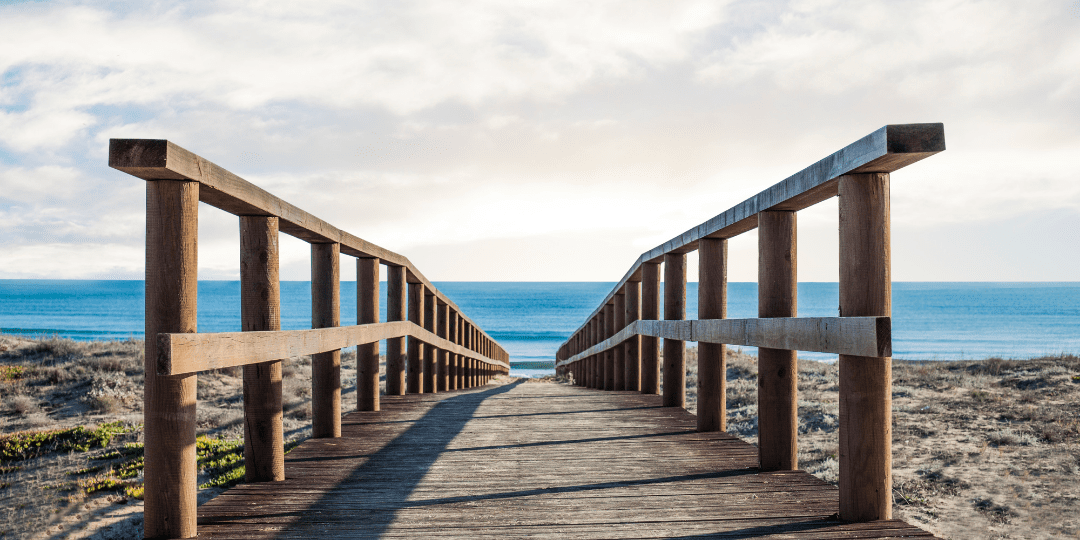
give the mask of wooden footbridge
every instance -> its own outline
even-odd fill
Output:
[[[172,143],[162,140],[111,140],[109,165],[147,181],[145,456],[145,537],[154,538],[460,537],[465,538],[893,538],[931,535],[891,517],[891,375],[889,215],[889,173],[945,149],[940,123],[884,127],[642,256],[599,307],[558,351],[557,372],[573,379],[574,386],[508,379],[510,355],[402,256],[346,233]],[[196,507],[196,372],[228,366],[244,366],[246,482],[200,507]],[[840,488],[835,488],[797,469],[796,350],[840,354]],[[199,201],[240,216],[242,333],[196,333],[197,221]],[[796,318],[795,212],[834,196],[840,196],[840,317]],[[759,448],[725,433],[723,344],[759,346]],[[280,331],[278,260],[279,231],[312,244],[312,330]],[[727,238],[759,228],[759,319],[726,319]],[[311,354],[313,437],[285,456],[282,442],[281,359]],[[339,253],[357,258],[357,325],[342,326],[339,318]],[[340,349],[357,345],[357,411],[341,416]],[[685,341],[699,342],[699,416],[685,412]],[[685,320],[685,254],[700,250],[699,320]],[[387,321],[378,321],[380,267],[387,271]],[[379,341],[386,341],[386,394],[380,392]],[[664,319],[659,312],[661,263],[664,276]]]

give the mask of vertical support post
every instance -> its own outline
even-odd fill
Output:
[[[408,350],[407,393],[423,393],[422,379],[423,361],[423,343],[414,337],[407,337]],[[409,283],[408,290],[408,317],[411,322],[424,328],[424,285],[420,283]]]
[[[852,521],[891,519],[891,357],[880,358],[839,355],[840,419],[839,509],[841,519]],[[848,174],[839,178],[840,315],[844,317],[861,316],[891,316],[890,179],[888,173]]]
[[[459,366],[458,368],[459,355],[455,353],[450,353],[448,357],[448,390],[455,390],[459,389],[458,380]],[[460,316],[457,311],[451,310],[449,312],[447,332],[449,341],[458,345],[460,344],[458,330],[459,326]]]
[[[341,422],[340,349],[312,355],[312,438],[335,438],[341,436]],[[312,328],[336,327],[340,325],[339,266],[340,243],[311,244],[312,314]]]
[[[603,389],[603,367],[602,363],[603,353],[599,353],[591,356],[592,369],[591,370],[591,388],[599,389]],[[602,340],[601,335],[603,313],[602,308],[591,322],[592,342],[592,346],[597,345]]]
[[[146,225],[144,399],[145,466],[144,533],[146,537],[188,538],[196,535],[196,375],[163,376],[157,374],[158,333],[197,333],[197,251],[199,183],[168,180],[146,181]]]
[[[614,350],[608,349],[603,353],[604,359],[604,375],[603,390],[612,391],[615,389],[615,365]],[[606,304],[603,308],[603,313],[604,329],[601,340],[605,340],[613,335],[615,330],[614,304]]]
[[[450,389],[449,378],[449,351],[440,348],[437,352],[436,387],[437,391],[444,392]],[[445,304],[439,304],[436,309],[437,315],[437,322],[436,327],[438,336],[442,338],[447,339],[449,335],[449,322],[450,314],[449,305]]]
[[[618,391],[622,391],[626,389],[626,374],[625,345],[621,344],[612,350],[614,357],[614,390]],[[612,335],[622,330],[625,326],[625,294],[616,294],[613,299],[613,307],[614,327]]]
[[[759,462],[762,470],[797,470],[797,364],[796,351],[778,349],[758,348],[758,365]],[[759,318],[797,316],[796,295],[796,213],[789,211],[763,211],[758,214],[759,260],[758,266]]]
[[[663,343],[663,406],[672,407],[685,407],[686,402],[685,389],[685,341],[664,338]],[[686,254],[669,253],[664,255],[664,320],[684,320],[686,315]]]
[[[380,374],[379,342],[357,345],[357,411],[380,411],[380,399],[379,386]],[[371,324],[379,322],[379,304],[380,258],[357,258],[357,324]]]
[[[698,396],[697,427],[698,431],[726,431],[726,369],[725,346],[721,344],[698,342]],[[727,296],[727,239],[711,238],[703,238],[698,241],[699,263],[698,320],[726,318]]]
[[[640,380],[641,349],[640,344],[641,336],[632,336],[625,344],[625,373],[624,377],[626,382],[625,389],[629,391],[640,391],[641,387]],[[625,286],[625,304],[624,319],[627,326],[640,319],[640,281],[628,281]]]
[[[386,395],[404,395],[406,390],[406,358],[405,337],[387,338],[386,383]],[[407,317],[406,312],[407,300],[406,269],[402,266],[387,266],[387,321],[404,321]]]
[[[641,286],[642,290],[641,301],[641,320],[660,320],[660,263],[648,262],[643,262],[641,266],[642,277]],[[658,338],[651,336],[641,336],[641,392],[645,394],[660,394],[660,383],[659,342]]]
[[[282,413],[282,360],[243,366],[244,442],[245,482],[279,481],[285,480]],[[280,299],[278,230],[279,218],[266,216],[239,216],[240,238],[241,315],[243,331],[280,331]]]
[[[437,367],[436,348],[430,344],[424,344],[423,392],[432,393],[437,393],[436,382],[436,371]],[[436,309],[437,299],[432,291],[425,291],[424,302],[424,328],[430,332],[436,333],[437,313]]]

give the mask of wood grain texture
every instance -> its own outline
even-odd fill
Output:
[[[387,353],[386,366],[386,395],[404,395],[406,391],[407,350],[405,344],[405,338],[401,337],[386,338]],[[402,321],[407,321],[407,287],[404,267],[387,266],[387,322]]]
[[[436,385],[436,379],[437,361],[435,348],[429,344],[424,344],[423,366],[423,392],[434,393],[438,391]],[[424,328],[430,332],[435,333],[437,328],[437,321],[436,298],[433,294],[425,294],[424,301]]]
[[[287,455],[287,481],[270,485],[241,484],[199,507],[200,539],[372,538],[501,539],[509,538],[634,539],[651,538],[765,538],[814,539],[932,537],[926,532],[897,520],[850,524],[837,520],[837,489],[804,472],[760,472],[753,447],[726,432],[697,433],[693,416],[685,411],[660,407],[660,396],[598,391],[563,385],[518,382],[434,395],[386,396],[382,413],[352,412],[344,420],[343,439],[306,441]]]
[[[698,344],[698,381],[697,428],[702,432],[726,430],[726,362],[724,345],[704,342]],[[699,262],[698,315],[700,320],[719,319],[726,319],[727,297],[727,239],[706,238],[699,241]]]
[[[357,345],[357,410],[366,411],[378,411],[380,406],[380,360],[379,341]],[[379,323],[380,269],[380,260],[375,258],[361,258],[356,260],[357,281],[357,325]]]
[[[625,371],[626,391],[641,391],[641,338],[635,335],[624,341],[625,353]],[[627,325],[641,319],[640,301],[641,291],[640,282],[632,281],[625,285],[625,306],[624,319]]]
[[[776,210],[797,211],[837,195],[839,176],[851,173],[889,173],[945,150],[944,126],[940,123],[887,125],[867,135],[756,195],[642,254],[600,304],[605,305],[627,281],[641,279],[643,264],[650,262],[660,262],[666,253],[686,253],[697,249],[697,241],[707,237],[730,238],[754,229],[757,225],[756,213],[769,209]]]
[[[641,392],[647,394],[660,394],[660,384],[661,368],[659,360],[660,356],[660,342],[655,336],[642,336],[641,341]],[[651,262],[646,262],[641,267],[641,284],[642,289],[641,308],[641,320],[660,320],[660,264]]]
[[[144,423],[145,461],[144,531],[147,537],[190,537],[196,533],[196,493],[197,481],[195,448],[196,426],[196,374],[171,376],[159,375],[156,369],[159,342],[152,337],[164,332],[197,333],[197,242],[199,185],[193,182],[166,181],[146,183],[145,335],[151,338],[145,340]]]
[[[360,258],[379,258],[385,265],[405,267],[410,282],[421,283],[439,297],[440,302],[446,303],[460,312],[460,308],[441,292],[405,257],[345,232],[285,201],[215,164],[167,140],[145,139],[111,139],[109,149],[109,166],[145,180],[188,180],[200,183],[200,201],[235,215],[265,215],[279,218],[280,231],[311,243],[339,243],[341,253]]]
[[[318,438],[329,438],[340,437],[341,399],[341,370],[340,349],[312,354],[312,436]],[[340,327],[340,291],[339,244],[311,244],[312,329]]]
[[[626,372],[625,349],[625,343],[618,345],[612,349],[614,360],[613,364],[614,370],[614,391],[622,391],[626,390]],[[615,295],[613,302],[613,307],[614,327],[615,331],[620,331],[626,326],[625,299],[625,294]]]
[[[448,390],[457,390],[459,387],[459,355],[451,352],[448,358]],[[455,344],[460,344],[460,327],[459,323],[460,317],[456,311],[450,310],[448,321],[448,339]]]
[[[795,349],[758,348],[758,409],[760,466],[764,470],[797,470],[797,357]],[[797,315],[796,287],[797,283],[797,215],[791,211],[763,211],[758,214],[759,223],[758,232],[759,247],[758,276],[759,307],[758,316],[762,318],[780,317],[791,318]]]
[[[448,352],[444,349],[437,349],[436,356],[436,390],[444,392],[450,390],[449,377],[449,359]],[[449,337],[449,319],[450,317],[449,306],[445,304],[438,304],[436,308],[437,321],[435,326],[436,328],[436,335],[445,339]]]
[[[892,516],[891,475],[891,360],[886,354],[877,357],[840,355],[839,359],[840,411],[840,514],[843,519],[854,521],[888,519]],[[839,226],[840,250],[840,310],[842,315],[887,316],[891,314],[890,187],[889,173],[848,175],[840,177]]]
[[[407,393],[424,393],[423,385],[424,351],[423,343],[411,335],[407,340],[407,361],[408,367],[406,375],[407,379]],[[425,328],[424,310],[425,286],[421,283],[409,283],[408,290],[408,318],[413,324]]]
[[[667,407],[685,407],[686,401],[685,388],[686,382],[685,341],[680,339],[665,339],[663,341],[663,379],[662,386],[663,404]],[[686,254],[664,254],[664,320],[683,321],[686,316]]]
[[[244,442],[245,482],[284,481],[282,363],[279,358],[268,362],[243,366]],[[243,331],[280,331],[280,304],[278,218],[263,216],[239,216],[240,244],[241,322]]]
[[[635,335],[659,338],[745,346],[762,347],[865,356],[891,356],[891,320],[887,317],[864,317],[822,318],[800,317],[796,318],[692,320],[676,321],[662,321],[642,320],[634,322],[615,335],[558,364],[563,365],[591,355],[597,355]]]

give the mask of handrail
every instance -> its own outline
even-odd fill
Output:
[[[642,254],[605,298],[557,350],[557,371],[590,388],[661,393],[663,406],[686,406],[685,341],[698,341],[698,430],[725,431],[726,415],[724,343],[758,347],[759,464],[764,471],[797,469],[797,350],[839,353],[840,375],[840,518],[853,522],[891,518],[891,320],[890,173],[945,150],[944,126],[939,124],[886,125],[760,193]],[[796,306],[796,212],[835,196],[840,197],[840,318],[798,318]],[[727,240],[758,228],[758,319],[727,319]],[[686,320],[686,253],[699,250],[698,320]],[[664,267],[663,320],[660,320],[661,263]],[[663,340],[663,365],[661,371],[659,338]]]
[[[180,375],[213,369],[242,366],[320,353],[393,338],[413,337],[424,343],[445,351],[509,370],[509,364],[474,352],[439,336],[409,321],[391,322],[305,330],[208,333],[159,333],[158,370],[159,375]]]
[[[497,374],[509,372],[509,354],[424,276],[408,259],[343,231],[168,140],[111,139],[108,165],[147,181],[145,374],[144,389],[144,536],[184,538],[197,536],[195,436],[197,371],[229,366],[244,366],[245,476],[246,481],[284,481],[282,406],[282,359],[311,354],[312,437],[341,437],[341,348],[357,345],[357,410],[380,410],[380,340],[387,340],[387,394],[454,390],[486,384]],[[240,217],[241,332],[197,334],[197,253],[199,201]],[[312,330],[281,331],[278,236],[281,231],[311,243]],[[357,326],[340,326],[340,253],[357,257]],[[387,266],[387,322],[379,322],[380,265]]]

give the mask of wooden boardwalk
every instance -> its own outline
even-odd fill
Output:
[[[446,393],[383,397],[382,412],[354,412],[343,418],[341,439],[310,439],[286,456],[286,481],[239,485],[198,508],[199,538],[773,538],[879,538],[932,537],[929,533],[898,520],[845,524],[837,521],[837,489],[804,472],[758,472],[756,448],[728,434],[696,432],[696,418],[682,409],[660,407],[660,396],[520,381]]]

